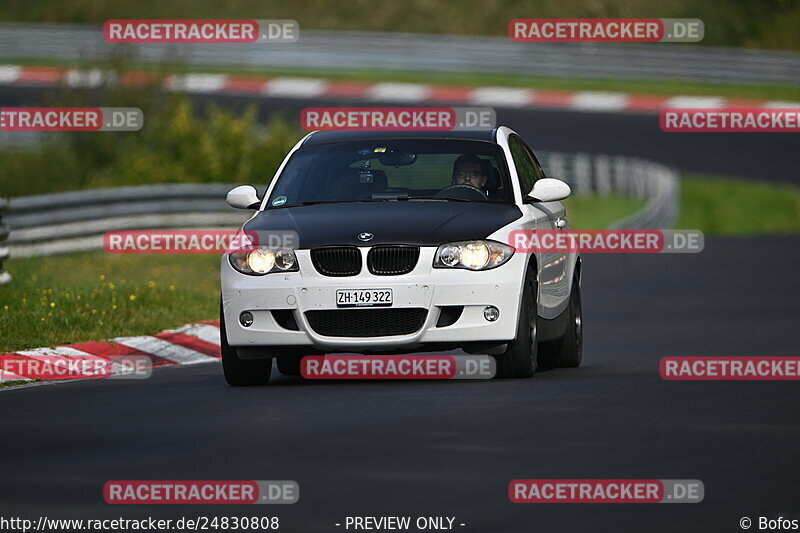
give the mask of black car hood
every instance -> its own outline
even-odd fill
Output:
[[[310,205],[265,210],[246,223],[243,229],[254,232],[277,233],[288,231],[296,232],[299,239],[298,248],[305,249],[331,245],[346,245],[369,246],[380,244],[408,244],[424,246],[437,246],[446,242],[485,238],[495,231],[522,216],[518,207],[512,204],[468,202],[412,201],[390,201],[386,202],[362,202]],[[371,233],[374,237],[368,241],[359,240],[358,236],[363,233]]]

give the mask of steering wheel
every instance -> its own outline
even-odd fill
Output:
[[[479,189],[471,185],[463,184],[454,184],[444,188],[435,195],[438,196],[460,199],[477,200],[484,201],[488,200],[487,195]]]

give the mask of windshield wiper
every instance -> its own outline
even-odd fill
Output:
[[[270,209],[284,208],[293,207],[326,204],[352,203],[365,202],[377,202],[388,201],[391,199],[362,199],[360,200],[346,200],[324,201],[308,201],[292,204],[286,204],[278,206],[270,206]]]
[[[294,207],[311,205],[326,204],[341,203],[338,201],[308,201],[292,204],[285,204],[277,206],[269,206],[269,209],[274,209]]]
[[[439,196],[416,196],[412,197],[408,197],[398,198],[398,200],[410,201],[415,200],[422,200],[445,201],[471,202],[471,200],[467,199]]]
[[[267,209],[277,209],[304,206],[327,204],[352,203],[378,202],[399,201],[414,201],[418,200],[425,201],[441,201],[446,202],[450,201],[465,202],[471,202],[467,199],[437,196],[421,196],[417,197],[401,196],[396,197],[370,199],[350,200],[322,201],[308,201],[292,204],[286,204],[278,206],[271,206]]]

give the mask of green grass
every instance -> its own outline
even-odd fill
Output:
[[[280,76],[320,78],[371,83],[380,82],[398,82],[471,87],[496,86],[558,91],[600,91],[671,96],[678,95],[701,96],[716,96],[734,98],[800,101],[800,87],[785,85],[703,83],[677,79],[660,81],[648,80],[562,78],[509,74],[461,73],[435,72],[427,73],[406,71],[353,69],[339,70],[322,70],[208,66],[177,64],[125,63],[125,70],[147,71],[157,73],[219,73],[275,77]],[[60,66],[72,68],[119,68],[119,63],[42,60],[33,58],[15,62],[28,65]]]
[[[19,380],[17,381],[9,381],[1,383],[0,384],[0,388],[14,387],[15,386],[28,384],[30,382],[26,381],[23,381]]]
[[[298,21],[302,29],[326,29],[368,31],[391,31],[506,36],[508,20],[515,18],[582,17],[642,17],[701,18],[705,23],[705,38],[698,46],[713,45],[800,50],[800,4],[794,0],[730,0],[726,2],[698,2],[694,0],[596,0],[589,2],[585,0],[414,0],[383,2],[368,0],[294,0],[290,2],[278,0],[228,0],[224,2],[198,2],[194,0],[116,0],[112,2],[93,0],[4,0],[0,5],[0,20],[43,22],[102,22],[108,19],[143,18],[185,19],[220,18],[272,19],[291,18]]]
[[[607,197],[592,195],[569,197],[563,202],[566,208],[569,222],[571,229],[589,230],[594,229],[604,229],[608,227],[614,222],[632,214],[644,206],[644,202],[624,197],[611,196]]]
[[[215,319],[218,313],[219,283],[219,255],[113,255],[101,252],[33,258],[12,259],[3,266],[14,275],[9,286],[0,288],[0,353],[19,349],[112,338],[116,336],[150,334],[198,320]]]
[[[680,215],[675,227],[683,229],[698,229],[711,234],[734,235],[746,235],[770,233],[800,233],[800,187],[790,184],[780,185],[740,180],[715,176],[688,174],[681,180]]]

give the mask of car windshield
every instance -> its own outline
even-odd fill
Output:
[[[268,208],[277,208],[320,203],[379,201],[426,201],[513,202],[513,193],[501,149],[494,143],[483,141],[436,139],[386,139],[370,141],[351,141],[313,145],[299,149],[291,158],[282,172],[267,204]]]

